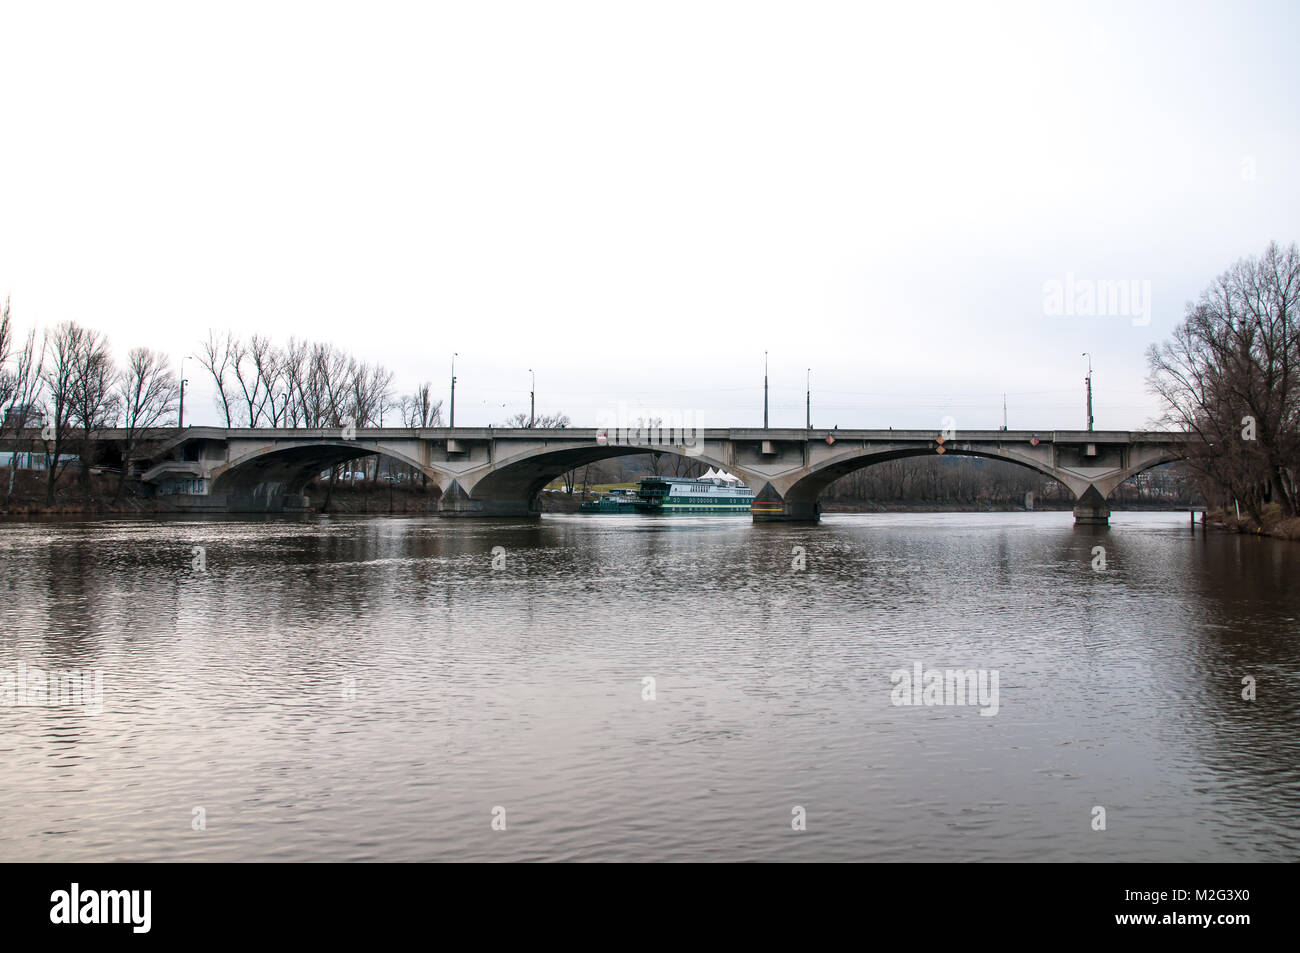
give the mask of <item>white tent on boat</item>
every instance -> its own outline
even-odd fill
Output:
[[[700,479],[707,480],[711,480],[716,479],[731,483],[741,483],[739,479],[723,470],[710,467],[708,471],[701,476]]]

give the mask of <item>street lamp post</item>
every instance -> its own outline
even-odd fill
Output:
[[[184,424],[183,418],[184,412],[184,406],[185,386],[187,381],[184,375],[184,363],[191,356],[187,355],[182,357],[181,362],[180,389],[179,395],[178,424],[179,429],[184,429]]]
[[[449,426],[454,429],[455,393],[456,378],[455,371],[455,359],[458,354],[454,351],[451,364],[451,382],[450,397],[449,420]]]
[[[535,374],[533,370],[529,369],[531,377],[530,402],[530,407],[529,428],[533,429],[535,420]]]
[[[810,400],[810,380],[811,370],[807,368],[806,395],[806,429],[811,431]]]
[[[764,422],[763,426],[766,430],[769,426],[768,377],[768,352],[764,351]]]
[[[1092,369],[1090,353],[1084,351],[1082,355],[1088,359],[1088,372],[1085,380],[1086,386],[1087,430],[1091,433],[1094,429],[1093,403],[1092,382]]]

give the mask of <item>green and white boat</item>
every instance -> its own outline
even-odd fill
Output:
[[[578,512],[583,513],[599,513],[603,514],[618,513],[625,513],[630,514],[636,512],[636,505],[638,501],[637,491],[630,489],[614,489],[594,500],[586,501],[580,504]]]
[[[677,515],[687,513],[730,514],[749,514],[754,493],[734,476],[711,469],[701,478],[657,477],[642,479],[637,490],[613,490],[599,499],[580,504],[579,513],[624,513],[651,514],[660,513]]]
[[[747,486],[728,474],[716,474],[711,470],[699,479],[671,477],[653,478],[641,481],[637,495],[636,512],[644,514],[653,513],[680,514],[689,513],[748,514],[755,495]]]

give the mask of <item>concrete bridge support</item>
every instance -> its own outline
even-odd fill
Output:
[[[821,506],[816,496],[807,493],[797,494],[789,490],[783,495],[774,486],[771,482],[766,482],[762,487],[757,489],[755,499],[751,507],[752,518],[754,522],[780,522],[815,523],[820,520]]]
[[[1082,496],[1076,500],[1073,512],[1076,525],[1105,526],[1109,523],[1110,510],[1107,499],[1099,492],[1095,486],[1089,486]]]
[[[540,501],[536,492],[530,495],[518,494],[511,496],[473,496],[462,488],[458,480],[453,480],[444,490],[438,504],[439,516],[456,518],[537,517],[541,515]]]
[[[753,522],[783,522],[814,523],[819,522],[821,513],[820,503],[815,501],[769,501],[760,503],[756,500],[751,509]]]

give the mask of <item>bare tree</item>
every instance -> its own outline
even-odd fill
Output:
[[[64,322],[51,333],[47,332],[49,360],[40,372],[49,398],[49,409],[43,434],[46,451],[47,485],[47,506],[53,506],[55,486],[62,472],[60,461],[65,452],[75,397],[75,388],[85,331],[74,322]]]
[[[136,348],[129,351],[126,368],[119,375],[116,383],[125,434],[122,467],[114,500],[121,498],[127,473],[139,436],[143,430],[169,423],[169,419],[174,412],[178,395],[178,381],[170,370],[165,355],[145,348]]]
[[[404,427],[425,428],[442,426],[442,400],[433,401],[432,396],[432,386],[429,381],[420,384],[414,393],[401,398],[398,405]]]
[[[1185,319],[1175,330],[1171,340],[1148,349],[1149,385],[1164,405],[1163,423],[1198,434],[1202,439],[1186,451],[1187,462],[1209,487],[1241,502],[1258,525],[1263,523],[1263,505],[1275,501],[1285,516],[1297,513],[1295,470],[1300,437],[1300,253],[1294,244],[1284,250],[1271,243],[1260,258],[1243,259],[1222,275],[1189,307]]]
[[[569,426],[571,421],[568,415],[563,413],[554,413],[550,414],[538,414],[533,420],[533,427],[541,429],[559,429]],[[522,429],[529,427],[530,418],[528,414],[520,412],[506,419],[503,423],[502,427]]]
[[[259,372],[264,380],[266,417],[268,424],[273,427],[289,427],[289,409],[292,393],[288,378],[288,354],[284,349],[269,347],[255,356],[259,364]]]
[[[12,429],[15,438],[14,451],[11,456],[6,497],[6,506],[13,494],[18,466],[18,436],[21,430],[29,425],[40,395],[42,384],[41,372],[45,358],[45,336],[40,337],[40,346],[38,351],[36,330],[32,329],[28,333],[23,346],[12,358],[12,362],[6,360],[2,372],[5,376],[8,395],[6,412],[0,420],[0,438],[4,435],[7,429]],[[6,301],[4,316],[8,318],[9,307]],[[12,334],[11,329],[7,328],[7,334]]]
[[[671,475],[675,476],[692,478],[697,477],[705,471],[705,465],[695,458],[679,454],[672,454],[669,463],[671,470]]]
[[[9,366],[12,346],[12,330],[10,301],[7,297],[2,309],[0,307],[0,410],[7,408],[10,404],[16,388],[16,378]]]
[[[355,371],[355,362],[343,352],[328,344],[314,344],[311,352],[308,387],[310,427],[341,427],[348,412],[347,395],[349,384]]]
[[[344,403],[347,415],[357,427],[378,425],[382,418],[382,411],[389,404],[393,374],[379,365],[349,362]]]
[[[423,381],[417,388],[414,393],[400,398],[398,402],[398,408],[403,426],[414,428],[442,427],[442,401],[432,399],[432,383]],[[421,483],[427,487],[428,475],[420,471]],[[417,472],[416,467],[408,467],[410,475],[413,480]]]
[[[282,426],[297,428],[304,420],[301,394],[309,366],[310,346],[308,342],[291,337],[280,356],[280,379],[284,389],[282,417]]]
[[[200,347],[200,352],[197,358],[202,366],[208,370],[214,381],[216,387],[218,404],[223,412],[227,428],[233,426],[232,411],[229,392],[229,379],[232,363],[237,363],[235,353],[237,345],[231,333],[227,331],[224,336],[219,337],[215,331],[210,330],[208,338]]]
[[[20,355],[18,363],[11,365],[13,334],[10,301],[7,297],[0,311],[0,413],[5,414],[0,421],[0,439],[4,436],[6,430],[12,425],[16,437],[18,432],[26,423],[28,408],[15,400],[23,386],[23,363]],[[9,493],[11,494],[17,468],[19,452],[16,439],[9,460]]]
[[[88,492],[90,485],[90,466],[102,446],[95,439],[98,434],[116,422],[119,408],[114,387],[116,373],[106,337],[100,332],[83,328],[81,344],[77,354],[73,391],[71,422],[80,432],[81,484]]]
[[[268,415],[268,402],[272,402],[278,369],[278,356],[269,338],[263,335],[253,334],[247,344],[238,339],[231,339],[231,367],[243,399],[245,419],[249,427],[258,427],[264,416],[270,416],[274,424],[274,405]]]
[[[383,411],[391,401],[391,386],[393,374],[379,365],[371,365],[349,361],[347,376],[346,392],[343,397],[346,417],[357,427],[373,426],[381,423]],[[379,468],[375,465],[373,480],[377,482]],[[352,461],[348,461],[350,472],[355,472]]]
[[[344,353],[328,344],[314,344],[311,351],[306,387],[308,427],[342,427],[347,414],[348,385],[355,371],[355,362]],[[328,511],[341,464],[332,466],[322,511]]]

